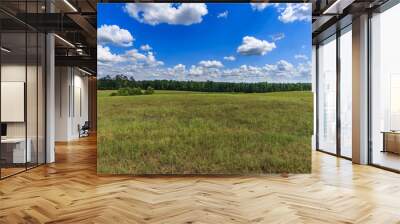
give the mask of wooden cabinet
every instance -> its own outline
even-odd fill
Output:
[[[383,134],[383,152],[390,152],[400,154],[400,132],[382,132]]]

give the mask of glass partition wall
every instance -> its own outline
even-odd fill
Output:
[[[318,145],[318,149],[326,152],[335,154],[336,152],[336,104],[336,80],[337,76],[336,71],[336,37],[335,35],[320,43],[318,50],[318,73],[317,71],[318,79]]]
[[[352,81],[352,33],[351,24],[332,36],[323,41],[318,44],[316,55],[317,59],[317,107],[317,148],[318,150],[350,159],[352,156]]]
[[[0,103],[1,136],[0,153],[0,178],[2,179],[15,174],[45,163],[45,49],[45,35],[26,24],[9,14],[2,11],[0,13],[0,45],[1,49],[0,64],[0,88],[1,92]],[[33,2],[21,1],[17,4],[19,10],[24,12],[35,13],[39,10],[43,10],[39,1]],[[5,3],[0,3],[0,8]]]
[[[400,63],[398,55],[400,51],[400,34],[397,29],[400,18],[400,3],[382,12],[374,15],[371,19],[371,63],[370,106],[370,138],[372,142],[370,152],[370,163],[382,167],[398,171],[400,171]]]
[[[352,33],[352,29],[351,25],[350,25],[341,31],[340,40],[339,58],[340,68],[340,108],[339,106],[340,114],[340,153],[342,157],[352,158]]]

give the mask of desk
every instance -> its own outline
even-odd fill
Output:
[[[400,154],[400,131],[385,131],[387,132],[382,132],[383,136],[383,151],[381,152],[390,152],[398,154]]]
[[[2,151],[2,157],[9,163],[12,163],[17,164],[22,163],[31,162],[31,143],[32,145],[31,139],[28,138],[26,142],[28,143],[26,149],[27,149],[25,152],[25,138],[4,138],[6,139],[1,139]],[[4,158],[3,156],[5,153]]]

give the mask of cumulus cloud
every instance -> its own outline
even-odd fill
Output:
[[[106,75],[112,75],[123,74],[134,77],[137,80],[152,80],[157,79],[180,80],[185,80],[204,81],[208,80],[213,81],[236,82],[310,82],[311,74],[311,61],[306,61],[303,63],[293,64],[285,60],[280,60],[275,63],[262,65],[262,66],[243,65],[234,68],[212,67],[206,67],[198,64],[188,67],[182,64],[178,64],[171,67],[165,67],[159,66],[153,67],[136,63],[123,62],[125,66],[105,66],[99,65],[99,73],[100,77]]]
[[[135,67],[157,67],[165,64],[161,61],[156,59],[153,52],[149,51],[145,53],[141,53],[136,49],[132,49],[128,50],[121,54],[112,53],[109,47],[98,45],[97,50],[97,56],[99,64],[103,65],[112,66],[116,69],[120,68],[121,69],[126,66],[130,67],[134,66]]]
[[[279,18],[279,20],[285,23],[291,23],[297,21],[311,21],[311,4],[307,3],[287,3],[285,8],[281,11]]]
[[[274,41],[276,41],[281,40],[285,38],[285,34],[283,33],[277,33],[273,35],[271,35],[271,39]]]
[[[102,45],[98,45],[97,48],[97,59],[101,62],[119,62],[124,61],[124,58],[122,56],[115,54],[111,53],[110,48],[108,47],[103,47]]]
[[[144,60],[146,59],[146,55],[145,55],[141,53],[136,49],[133,49],[129,50],[125,52],[125,56],[132,61],[137,61]]]
[[[227,61],[234,61],[237,59],[233,56],[225,56],[223,59]]]
[[[218,14],[217,17],[218,18],[227,18],[229,13],[228,11],[224,11],[224,12]]]
[[[125,55],[124,55],[127,60],[138,63],[143,64],[143,63],[147,65],[147,66],[154,67],[165,64],[161,61],[158,61],[155,57],[153,53],[153,52],[150,51],[145,54],[141,53],[136,49],[132,49],[128,51],[126,51]]]
[[[273,5],[269,3],[250,3],[252,9],[256,11],[262,11],[269,6]]]
[[[308,60],[308,57],[306,55],[302,54],[297,54],[293,57],[295,57],[295,59],[299,59]]]
[[[264,55],[269,52],[276,48],[276,47],[275,43],[271,43],[265,40],[260,40],[254,37],[250,36],[245,36],[244,38],[243,36],[242,44],[237,48],[237,52],[243,55]]]
[[[186,67],[186,66],[182,64],[178,64],[172,68],[176,71],[185,71]]]
[[[98,42],[99,44],[103,44],[110,43],[115,45],[127,47],[132,46],[134,39],[130,32],[128,30],[120,28],[119,26],[115,25],[102,25],[101,27],[97,29],[97,34]]]
[[[139,48],[143,51],[148,51],[152,50],[152,47],[150,45],[146,44],[144,45],[143,45]]]
[[[254,11],[262,11],[268,7],[270,6],[274,6],[277,10],[280,15],[278,17],[279,20],[285,23],[291,23],[297,21],[311,21],[311,3],[288,3],[284,4],[276,3],[273,4],[269,3],[250,3],[251,6]]]
[[[203,60],[198,63],[201,67],[210,68],[219,68],[223,67],[223,65],[220,61],[214,60]]]
[[[146,63],[151,66],[159,66],[164,64],[164,62],[160,61],[157,60],[154,55],[153,52],[148,52],[146,60]]]
[[[281,60],[274,64],[269,64],[265,65],[265,70],[270,73],[274,74],[276,76],[283,76],[290,77],[298,75],[293,64],[290,63],[285,60]]]
[[[202,3],[184,3],[180,4],[164,3],[127,3],[124,7],[125,11],[132,17],[139,21],[139,22],[152,25],[156,25],[164,23],[174,25],[187,25],[196,24],[202,22],[203,16],[205,16],[208,12],[206,4]]]

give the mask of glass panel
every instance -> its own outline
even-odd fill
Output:
[[[39,37],[38,54],[38,80],[37,78],[38,84],[38,163],[41,164],[45,163],[45,61],[46,57],[45,50],[45,35],[40,33],[38,36]]]
[[[39,39],[37,31],[28,29],[27,33],[27,91],[26,95],[27,97],[26,101],[27,107],[27,149],[31,151],[30,156],[31,156],[30,160],[27,164],[28,168],[37,166],[38,162],[38,105],[38,62],[39,64],[38,51]],[[38,13],[39,9],[39,5],[37,1],[33,1],[31,2],[27,2],[26,12],[31,14]],[[39,17],[35,16],[30,19],[33,24],[38,23],[38,18]]]
[[[392,8],[380,14],[375,15],[372,19],[372,55],[371,106],[372,110],[371,115],[372,127],[372,163],[393,169],[400,170],[400,100],[400,64],[398,58],[398,52],[400,52],[400,34],[395,28],[400,20],[400,3]]]
[[[26,161],[30,161],[31,155],[31,151],[26,149],[26,135],[25,102],[26,80],[26,33],[24,32],[16,33],[2,33],[1,38],[2,48],[8,50],[2,50],[1,73],[1,107],[2,137],[1,143],[2,177],[8,176],[25,170]]]
[[[1,104],[2,140],[0,146],[0,178],[8,176],[45,162],[45,76],[44,72],[45,58],[45,35],[36,31],[22,22],[0,12],[1,50],[1,57],[0,61],[1,69]],[[1,1],[0,6],[13,14],[17,15],[22,20],[32,18],[24,17],[24,13],[43,13],[45,10],[45,0],[37,1]],[[39,17],[31,17],[34,19]]]
[[[33,167],[37,165],[37,160],[38,156],[37,149],[38,151],[37,142],[38,123],[37,116],[37,103],[38,94],[37,90],[38,68],[37,66],[38,62],[38,51],[37,47],[38,43],[38,37],[36,32],[29,32],[27,34],[28,42],[28,51],[27,60],[28,58],[27,67],[27,92],[26,97],[27,109],[27,149],[31,151],[31,153],[27,154],[31,157],[28,161],[28,168]]]
[[[340,109],[341,131],[341,155],[347,157],[352,158],[352,37],[351,26],[342,31],[340,39],[340,62],[341,74],[340,81]]]
[[[318,137],[319,137],[318,145],[320,150],[326,151],[332,153],[336,153],[336,42],[335,35],[319,46],[318,53],[318,64],[319,62],[318,79],[319,82],[318,89],[319,92],[318,97],[319,129]]]

